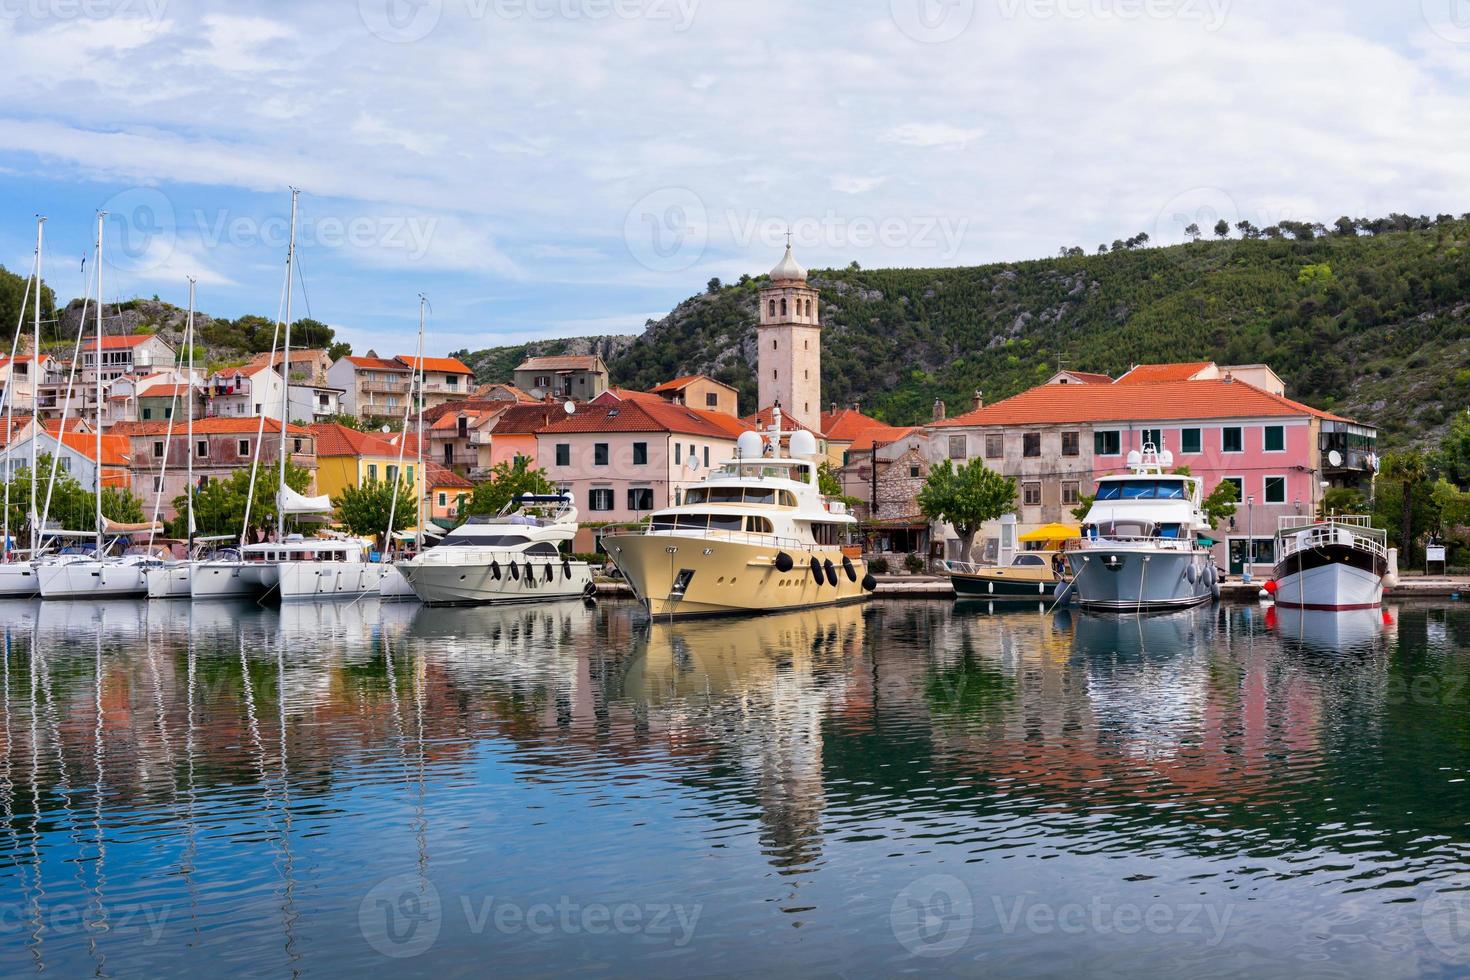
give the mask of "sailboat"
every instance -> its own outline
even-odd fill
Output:
[[[29,558],[17,561],[11,560],[10,489],[14,475],[9,451],[6,452],[3,544],[5,561],[0,562],[0,598],[29,598],[39,594],[39,582],[35,566],[39,545],[39,531],[36,508],[37,482],[36,478],[38,437],[40,429],[36,395],[40,381],[40,322],[42,291],[42,263],[44,216],[37,216],[34,274],[27,288],[34,288],[33,320],[34,336],[31,361],[32,413],[28,521],[30,536]],[[6,437],[13,443],[15,437],[14,412],[18,350],[26,304],[24,296],[9,359],[9,371],[3,397],[6,409]]]
[[[186,558],[181,561],[166,561],[146,568],[144,573],[149,598],[190,598],[192,593],[191,581],[194,564],[194,534],[195,530],[193,470],[194,450],[193,430],[194,416],[194,332],[196,279],[189,276],[189,297],[184,342],[187,353],[186,388],[186,478],[185,485],[186,507]],[[167,467],[169,441],[172,435],[174,413],[171,408],[163,458],[158,479],[159,488],[155,498],[154,521],[158,519]],[[170,405],[176,405],[177,394]]]
[[[409,412],[417,401],[418,415],[416,435],[416,464],[415,475],[409,482],[416,496],[415,532],[414,539],[416,553],[422,550],[424,517],[423,496],[428,489],[424,467],[423,434],[424,330],[427,299],[421,293],[417,344],[416,371],[412,382],[417,384],[417,398],[411,393],[406,403],[396,474],[402,474],[404,453],[406,447]],[[380,577],[378,591],[381,599],[417,599],[416,594],[407,577],[401,562],[385,562]],[[397,495],[395,486],[385,541],[390,548],[394,540],[396,520]],[[424,480],[423,493],[418,488],[418,480]]]
[[[103,472],[102,433],[103,391],[102,379],[103,235],[106,212],[98,212],[96,251],[98,296],[95,330],[96,356],[94,362],[96,401],[94,481],[94,549],[92,555],[71,561],[60,560],[38,566],[39,589],[43,599],[121,598],[146,596],[147,590],[143,574],[144,567],[157,561],[151,555],[131,553],[110,559],[105,556],[110,543],[108,537],[117,542],[125,541],[132,533],[148,529],[148,525],[119,525],[110,523],[102,512]]]

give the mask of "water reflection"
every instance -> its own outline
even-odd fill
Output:
[[[751,619],[661,624],[622,604],[436,609],[370,600],[322,605],[1,603],[4,758],[0,770],[0,969],[108,975],[208,969],[329,974],[389,969],[417,919],[374,932],[373,914],[433,909],[434,939],[413,949],[415,973],[472,969],[489,948],[505,973],[594,967],[600,973],[879,971],[926,965],[895,924],[910,885],[948,875],[969,895],[974,935],[947,967],[1041,974],[1087,969],[1202,970],[1262,949],[1280,964],[1320,963],[1356,975],[1390,975],[1470,960],[1420,924],[1420,908],[1470,884],[1464,797],[1470,748],[1463,736],[1470,617],[1457,607],[1411,607],[1326,622],[1242,605],[1132,618],[896,601]],[[1214,902],[1235,916],[1226,952],[1182,934],[1016,931],[998,911],[1007,895],[1045,902]],[[512,929],[480,912],[494,904],[704,909],[688,946],[654,933]],[[1352,931],[1320,926],[1350,912]]]

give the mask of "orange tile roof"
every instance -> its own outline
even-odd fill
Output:
[[[174,397],[187,395],[191,390],[192,386],[185,384],[162,384],[153,386],[138,394],[139,398]]]
[[[375,434],[363,432],[337,423],[317,423],[309,426],[310,432],[317,438],[316,451],[318,457],[366,456],[383,457],[397,457],[400,447],[387,439]],[[405,456],[416,455],[405,450]]]
[[[538,402],[533,404],[519,405],[510,405],[497,419],[491,431],[495,434],[533,434],[545,427],[552,421],[565,416],[562,404]],[[588,406],[579,406],[579,410]]]
[[[1085,383],[1092,384],[1110,384],[1115,381],[1111,376],[1103,373],[1075,371],[1070,370],[1062,372]]]
[[[505,383],[491,383],[478,387],[473,394],[473,400],[493,400],[490,393],[499,390],[511,395],[516,402],[531,403],[538,401],[526,392],[513,384]]]
[[[433,489],[446,488],[473,488],[474,484],[464,477],[437,463],[427,462],[426,466],[427,472],[428,486]]]
[[[27,354],[19,355],[14,359],[18,363],[27,363],[32,360],[32,356]],[[0,366],[5,366],[9,364],[11,359],[8,355],[0,355]],[[40,362],[43,364],[53,359],[49,355],[43,354],[40,357]]]
[[[727,422],[710,418],[719,414],[666,403],[659,399],[656,403],[640,400],[631,400],[616,404],[589,404],[580,408],[576,414],[553,420],[538,431],[547,433],[666,432],[734,440],[738,435]]]
[[[727,388],[732,387],[703,374],[685,376],[661,383],[648,390],[653,393],[668,392],[676,392],[682,390],[697,381],[704,380]]]
[[[113,466],[128,467],[131,457],[131,447],[128,437],[119,435],[105,434],[101,436],[101,462],[104,467]],[[64,432],[59,434],[60,442],[90,460],[96,461],[96,441],[98,437],[93,433]]]
[[[650,404],[668,404],[665,399],[655,393],[613,386],[608,388],[589,402],[594,405],[625,401],[640,401]]]
[[[463,409],[462,411],[443,414],[427,427],[434,431],[444,431],[456,429],[458,424],[458,420],[462,415],[476,425],[481,419],[497,414],[498,410],[492,409]]]
[[[457,359],[448,357],[423,357],[422,362],[422,367],[425,372],[433,372],[472,375],[474,371]],[[413,369],[417,370],[419,366],[418,359],[410,355],[397,355],[396,359]]]
[[[379,358],[348,355],[346,359],[353,367],[409,373],[410,369],[407,364],[394,360]]]
[[[101,337],[101,350],[107,350],[126,349],[138,346],[151,340],[158,339],[152,334],[134,334],[136,335],[106,336]],[[84,345],[85,350],[95,350],[99,347],[97,338],[91,338]]]
[[[1191,380],[1197,374],[1211,366],[1213,362],[1189,362],[1185,363],[1137,365],[1116,380],[1115,384],[1129,385]]]
[[[821,414],[821,429],[829,439],[837,441],[852,441],[867,429],[875,427],[887,427],[885,423],[866,415],[855,409],[850,408]]]
[[[1043,385],[981,409],[932,424],[937,428],[960,426],[1078,423],[1140,422],[1175,420],[1308,416],[1337,421],[1347,420],[1240,382],[1221,379],[1130,385]]]
[[[916,431],[915,427],[894,427],[882,424],[866,429],[855,438],[849,447],[850,452],[871,452],[875,446],[887,445],[902,439]]]
[[[196,435],[229,434],[254,434],[262,428],[260,416],[216,416],[193,420],[193,430]],[[150,420],[146,421],[119,421],[109,427],[108,432],[128,436],[154,435],[167,433],[169,427],[169,420]],[[281,424],[274,418],[265,417],[263,432],[280,435]],[[286,428],[288,434],[306,436],[312,434],[310,429],[289,423]],[[188,420],[178,419],[173,421],[173,431],[178,434],[185,429]]]
[[[596,370],[601,359],[596,355],[569,355],[567,356],[543,356],[526,358],[514,371],[521,372],[542,370],[557,371]]]

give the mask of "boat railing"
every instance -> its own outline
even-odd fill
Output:
[[[973,575],[985,571],[994,571],[1003,566],[991,565],[985,565],[971,562],[949,559],[944,559],[939,562],[940,567],[946,574],[954,574]]]
[[[1278,518],[1278,532],[1295,531],[1318,525],[1329,525],[1333,524],[1358,531],[1367,532],[1373,536],[1381,536],[1386,540],[1387,532],[1373,526],[1371,515],[1332,515],[1325,518],[1307,515],[1291,515]]]
[[[1282,541],[1282,555],[1343,543],[1338,531],[1348,531],[1353,546],[1382,558],[1388,558],[1387,531],[1364,524],[1351,523],[1336,517],[1326,520],[1313,520],[1293,527],[1281,526],[1278,531],[1278,538]]]
[[[645,523],[611,532],[618,536],[687,537],[696,536],[701,539],[713,541],[773,547],[785,550],[800,550],[805,551],[839,547],[838,544],[825,545],[767,533],[696,528],[684,528],[665,526],[657,526]]]
[[[1159,536],[1137,535],[1112,535],[1096,537],[1082,537],[1080,546],[1069,550],[1080,551],[1092,551],[1123,547],[1146,546],[1157,550],[1190,552],[1202,547],[1187,537],[1173,538]]]

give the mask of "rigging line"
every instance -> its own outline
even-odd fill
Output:
[[[14,335],[8,362],[4,387],[0,394],[0,407],[4,408],[6,444],[4,455],[5,466],[4,471],[5,484],[3,498],[3,540],[0,544],[0,556],[8,561],[10,554],[10,509],[11,487],[14,477],[12,460],[14,399],[13,395],[18,347],[23,330],[33,281],[39,283],[39,246],[32,264],[34,279],[28,278],[19,309],[18,323]],[[32,361],[39,369],[39,362],[34,352]],[[32,430],[32,442],[34,446],[35,434],[33,423]],[[33,404],[32,414],[34,423],[35,408]]]
[[[256,440],[252,457],[248,490],[240,537],[240,548],[246,547],[255,490],[264,436],[265,408],[263,401],[258,421]],[[270,354],[267,364],[273,371],[280,338],[281,322],[285,306],[286,285],[284,283],[278,302],[278,309]],[[251,378],[251,397],[254,398],[254,379]]]
[[[91,295],[91,281],[85,278],[86,258],[82,263],[82,270],[84,281],[84,302],[78,324],[78,332],[74,344],[58,432],[56,438],[56,451],[53,455],[48,480],[46,500],[41,517],[41,528],[45,528],[49,519],[49,513],[61,459],[62,439],[66,430],[66,421],[69,414],[75,389],[78,366],[80,361],[82,343],[86,333],[87,317]],[[100,264],[94,264],[94,269]]]

